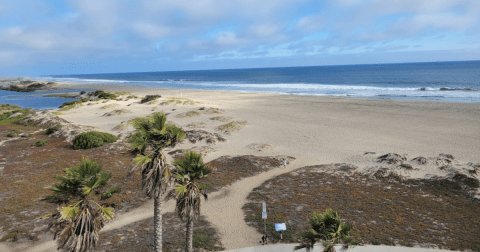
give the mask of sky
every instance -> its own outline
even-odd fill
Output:
[[[0,76],[23,76],[188,70],[298,66],[335,65],[480,60],[480,0],[474,0],[230,0],[24,0],[20,1],[0,0]]]

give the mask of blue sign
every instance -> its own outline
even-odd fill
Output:
[[[275,227],[276,231],[286,231],[286,224],[284,223],[275,223]]]
[[[262,212],[262,219],[267,219],[267,213],[266,212]]]

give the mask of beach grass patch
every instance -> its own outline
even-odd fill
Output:
[[[131,113],[132,112],[126,109],[121,109],[119,110],[114,110],[104,114],[103,116],[113,116],[125,114]]]
[[[168,98],[159,104],[162,105],[172,105],[170,104],[177,105],[190,105],[203,104],[200,102],[191,100],[191,99],[186,98],[172,97],[168,97]]]
[[[77,100],[75,101],[66,102],[59,106],[59,111],[66,111],[77,108],[84,105],[83,104],[82,100]]]
[[[185,127],[192,128],[205,128],[206,126],[206,124],[202,122],[193,122],[189,124]]]
[[[51,113],[58,116],[59,115],[64,115],[66,114],[58,111],[54,111]]]
[[[118,131],[122,131],[128,128],[129,124],[127,123],[121,123],[117,125],[111,130]]]
[[[223,113],[223,111],[217,108],[210,108],[203,110],[206,112],[204,113],[211,114],[219,114]]]
[[[232,120],[233,119],[232,117],[224,116],[214,116],[216,117],[211,117],[210,120],[218,121],[227,122]]]
[[[48,141],[44,140],[40,140],[36,142],[35,145],[35,146],[39,147],[44,146],[48,144]]]
[[[117,97],[120,96],[129,95],[132,93],[129,91],[125,91],[121,92],[116,92],[114,93]]]
[[[157,100],[157,99],[161,97],[160,95],[146,95],[145,97],[141,99],[140,103],[142,104],[147,103],[152,104],[152,102]]]
[[[73,147],[75,150],[82,149],[89,149],[98,147],[103,146],[103,145],[108,143],[112,143],[118,140],[118,137],[108,133],[95,131],[91,131],[89,132],[85,132],[78,135],[73,139]]]
[[[197,111],[191,111],[183,113],[177,115],[177,117],[182,118],[193,117],[202,115],[201,114],[201,113]]]
[[[106,105],[105,105],[100,108],[102,109],[106,109],[114,107],[120,106],[120,104],[114,103]]]
[[[230,132],[239,130],[243,128],[246,124],[248,122],[244,121],[235,121],[231,122],[221,125],[216,128],[219,131],[226,132]]]

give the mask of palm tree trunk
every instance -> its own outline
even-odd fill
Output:
[[[194,222],[192,218],[188,217],[186,228],[186,252],[193,252],[193,224]]]
[[[154,227],[155,247],[154,251],[157,252],[161,252],[162,250],[162,211],[161,207],[162,197],[162,193],[160,192],[158,196],[154,198]]]

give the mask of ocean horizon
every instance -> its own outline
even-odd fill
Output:
[[[462,61],[456,62],[400,63],[385,64],[287,67],[234,69],[202,70],[117,73],[62,75],[54,75],[35,77],[30,78],[48,81],[78,83],[95,83],[113,85],[124,85],[179,89],[228,91],[262,93],[301,95],[369,98],[384,99],[434,101],[476,103],[480,103],[480,61]],[[41,108],[41,98],[36,97],[36,108]],[[8,100],[5,96],[0,95],[0,100]],[[16,99],[16,104],[22,106],[21,102]],[[53,108],[53,103],[47,107]]]

